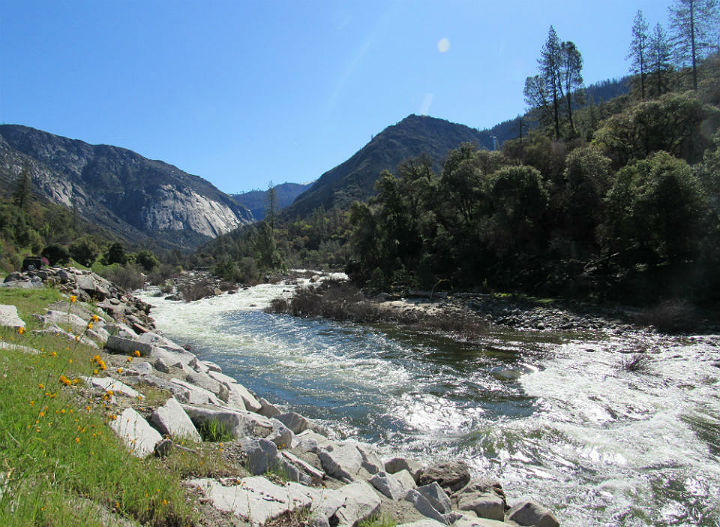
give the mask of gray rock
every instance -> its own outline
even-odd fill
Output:
[[[429,500],[415,489],[410,489],[404,498],[411,503],[419,513],[427,517],[447,525],[447,519],[438,511],[433,507]]]
[[[293,433],[298,434],[308,429],[308,422],[306,418],[299,414],[295,412],[287,412],[275,416],[276,419],[280,421],[292,431]]]
[[[242,401],[245,410],[255,412],[259,412],[263,406],[260,403],[245,387],[238,383],[233,379],[221,373],[210,370],[207,373],[210,377],[224,384],[227,388],[229,392],[227,403],[231,404],[235,401]]]
[[[416,479],[417,484],[421,486],[429,484],[435,481],[442,487],[451,491],[457,491],[466,485],[470,480],[470,473],[466,463],[459,461],[453,461],[451,462],[446,462],[433,465],[422,470]]]
[[[192,358],[194,358],[194,355],[189,353],[179,345],[156,333],[152,332],[146,332],[138,337],[138,341],[151,346],[163,349],[167,351],[175,352],[187,358],[186,363],[189,363]]]
[[[267,438],[278,446],[278,448],[284,449],[292,447],[294,435],[284,424],[276,419],[272,418],[270,419],[273,429],[271,433]]]
[[[317,454],[326,473],[331,476],[346,482],[354,480],[360,472],[363,461],[362,456],[359,451],[353,443],[330,443],[318,450]]]
[[[439,512],[445,514],[451,511],[451,504],[450,499],[437,482],[426,485],[417,487],[417,491],[428,499],[433,507]]]
[[[336,511],[335,515],[339,522],[338,526],[353,526],[379,512],[381,504],[381,498],[376,494],[371,485],[364,481],[356,481],[337,489],[337,492],[346,497],[345,505],[341,507]]]
[[[275,417],[281,414],[281,410],[274,405],[263,398],[259,398],[259,402],[261,405],[261,409],[257,412],[267,417]]]
[[[507,513],[507,519],[523,526],[544,527],[559,527],[559,522],[551,511],[531,500],[525,500],[512,507]]]
[[[257,439],[245,438],[240,441],[243,450],[247,456],[247,462],[246,466],[252,475],[258,475],[265,474],[271,468],[277,465],[279,461],[277,446],[272,442],[265,439]]]
[[[4,349],[16,351],[36,355],[40,354],[40,351],[34,348],[29,347],[0,341],[0,349]]]
[[[161,358],[159,358],[155,360],[154,364],[154,368],[160,372],[165,373],[170,373],[170,368],[166,362]]]
[[[111,377],[83,377],[83,380],[92,387],[100,389],[104,391],[112,391],[114,395],[121,395],[133,398],[142,398],[142,396],[139,392],[122,382]]]
[[[111,283],[104,279],[94,274],[81,275],[77,277],[77,287],[92,296],[101,300],[102,300],[110,296],[110,291]]]
[[[203,440],[192,421],[178,401],[171,397],[163,406],[155,410],[150,419],[151,424],[161,433],[175,438],[181,438],[198,442]]]
[[[130,371],[132,371],[140,375],[152,374],[154,368],[148,362],[142,361],[134,361],[126,368]]]
[[[202,388],[178,379],[172,378],[168,384],[168,389],[182,402],[193,404],[211,404],[217,406],[222,406],[222,402],[211,392]]]
[[[400,483],[403,488],[405,492],[416,487],[415,481],[412,475],[406,470],[402,470],[395,473],[391,475]]]
[[[480,478],[473,478],[468,484],[453,495],[453,500],[458,501],[464,494],[494,494],[502,500],[504,509],[508,509],[506,498],[505,494],[499,481],[491,478],[482,477]]]
[[[25,328],[25,322],[19,317],[16,305],[0,305],[0,326],[4,327],[17,328]]]
[[[145,457],[152,453],[156,444],[160,442],[162,438],[158,432],[146,422],[143,417],[131,408],[127,408],[118,416],[116,420],[110,422],[110,426],[129,448],[132,454],[138,457]]]
[[[155,456],[163,458],[168,456],[172,451],[174,445],[171,439],[163,439],[155,445],[154,452]]]
[[[191,485],[197,487],[211,500],[214,507],[221,511],[229,512],[240,518],[244,519],[253,525],[263,525],[272,519],[302,508],[308,508],[313,504],[314,490],[296,483],[290,483],[284,486],[276,485],[261,476],[255,476],[242,479],[240,484],[233,484],[229,481],[221,481],[210,479],[195,479],[187,482]]]
[[[326,477],[325,473],[296,456],[292,453],[286,450],[280,451],[280,455],[293,465],[307,474],[311,478],[311,482],[318,484]]]
[[[253,437],[266,437],[272,433],[273,427],[271,422],[267,418],[251,412],[222,409],[203,408],[187,405],[182,406],[195,425],[196,427],[207,426],[217,426],[224,430],[235,438],[239,438],[248,436]]]
[[[407,470],[412,476],[416,480],[423,467],[421,464],[413,460],[402,457],[395,457],[385,462],[384,467],[386,472],[393,474],[402,470]]]
[[[310,430],[306,430],[295,437],[295,441],[292,448],[297,448],[303,452],[310,452],[317,453],[321,447],[325,447],[331,443],[326,437]]]
[[[43,315],[35,314],[34,316],[46,327],[54,324],[59,326],[63,329],[69,329],[76,333],[83,333],[87,327],[89,317],[84,319],[73,313],[64,312],[53,310],[49,310]]]
[[[420,520],[410,523],[403,523],[395,527],[443,527],[447,524],[427,518],[426,519]]]
[[[221,367],[215,363],[210,361],[200,361],[205,367],[207,371],[213,371],[211,372],[221,373],[222,371]]]
[[[358,442],[354,444],[362,456],[362,466],[369,474],[374,474],[383,470],[384,469],[384,465],[376,449],[370,444]]]
[[[191,372],[186,376],[186,380],[190,383],[209,391],[215,395],[224,402],[228,402],[229,396],[229,391],[225,385],[212,378],[205,373],[197,372]]]
[[[150,357],[152,350],[152,346],[138,341],[111,335],[105,346],[110,353],[133,355],[135,351],[139,351],[141,356],[146,357]]]
[[[397,501],[403,498],[407,492],[399,482],[393,476],[388,474],[385,472],[379,472],[373,475],[368,481],[372,485],[382,494],[391,499]]]
[[[471,517],[464,515],[453,523],[453,527],[507,527],[515,524],[507,523],[502,521],[480,518]]]
[[[463,511],[472,511],[480,518],[492,519],[501,521],[505,518],[504,509],[504,502],[500,497],[493,493],[486,493],[468,492],[460,495],[457,500],[458,508]]]

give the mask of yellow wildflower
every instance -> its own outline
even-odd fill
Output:
[[[61,375],[59,378],[59,382],[67,386],[69,386],[73,383],[64,375]]]
[[[94,322],[98,322],[99,320],[99,319],[98,315],[94,315],[96,314],[92,315],[92,319]]]
[[[77,300],[77,296],[75,295],[71,295],[70,298],[71,303],[75,303]]]
[[[49,354],[53,357],[57,357],[57,352],[54,351]]]
[[[127,360],[127,362],[132,362],[133,358],[132,357],[128,357]]]
[[[23,335],[25,331],[25,328],[21,326],[22,327],[18,327],[17,331],[19,335]]]
[[[88,322],[87,326],[88,330],[92,330],[93,326],[93,322],[91,321],[89,322]]]
[[[39,389],[44,390],[45,387],[44,384],[40,383],[41,384],[38,384]]]
[[[133,354],[136,357],[140,357],[141,355],[140,351],[139,350],[135,350]]]
[[[117,372],[118,374],[122,374],[123,370],[122,368],[117,368]]]

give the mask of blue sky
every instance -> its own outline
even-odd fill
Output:
[[[536,60],[552,23],[561,39],[574,41],[584,57],[584,79],[590,83],[627,74],[630,31],[635,11],[642,9],[652,28],[657,21],[666,24],[668,0],[507,0],[490,2],[482,0],[244,1],[128,0],[3,0],[0,10],[0,123],[23,124],[91,143],[123,146],[152,159],[160,159],[209,180],[226,193],[267,187],[268,182],[309,182],[348,158],[381,130],[412,113],[422,113],[483,129],[525,111],[522,93],[525,78],[537,71]]]

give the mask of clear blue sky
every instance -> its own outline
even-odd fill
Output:
[[[164,0],[3,0],[0,6],[0,121],[30,126],[95,144],[102,143],[125,147],[153,159],[160,159],[209,180],[226,193],[266,187],[269,182],[308,182],[348,158],[385,127],[413,113],[422,113],[483,129],[525,111],[522,93],[525,77],[536,72],[536,60],[552,23],[561,39],[575,41],[583,56],[586,84],[627,74],[626,56],[634,13],[641,8],[651,25],[667,22],[667,0],[498,0],[410,0],[394,1],[236,0],[176,1]]]

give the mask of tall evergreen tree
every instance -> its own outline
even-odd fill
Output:
[[[718,16],[718,0],[675,0],[674,5],[669,8],[675,58],[678,65],[685,65],[690,63],[692,69],[693,89],[697,91],[697,62],[717,45],[717,34],[720,23]]]
[[[629,52],[626,58],[631,59],[631,71],[639,76],[641,91],[641,99],[645,99],[645,77],[648,67],[647,67],[650,44],[650,38],[648,32],[648,25],[641,10],[638,10],[633,21],[632,34],[632,39]]]
[[[274,188],[273,184],[271,180],[268,185],[267,198],[267,203],[266,218],[268,222],[272,232],[274,233],[275,229],[275,221],[277,210],[277,196],[275,186]]]
[[[559,110],[561,86],[560,74],[561,62],[561,43],[553,26],[550,26],[547,39],[541,52],[541,57],[538,62],[540,67],[541,75],[550,99],[552,100],[552,105],[555,134],[556,139],[560,139],[560,129]]]
[[[578,90],[583,86],[582,68],[583,62],[581,54],[573,42],[569,41],[561,43],[561,49],[559,73],[560,75],[560,92],[566,101],[568,121],[571,135],[575,135],[575,129],[572,112],[572,103],[574,98],[578,96]]]
[[[655,95],[659,96],[668,91],[669,87],[667,77],[672,68],[671,57],[672,55],[671,46],[666,33],[662,26],[658,22],[650,38],[648,71],[653,77],[655,89]]]
[[[13,202],[18,209],[25,210],[27,209],[32,199],[32,180],[29,167],[25,165],[15,180],[15,188],[13,194]]]

